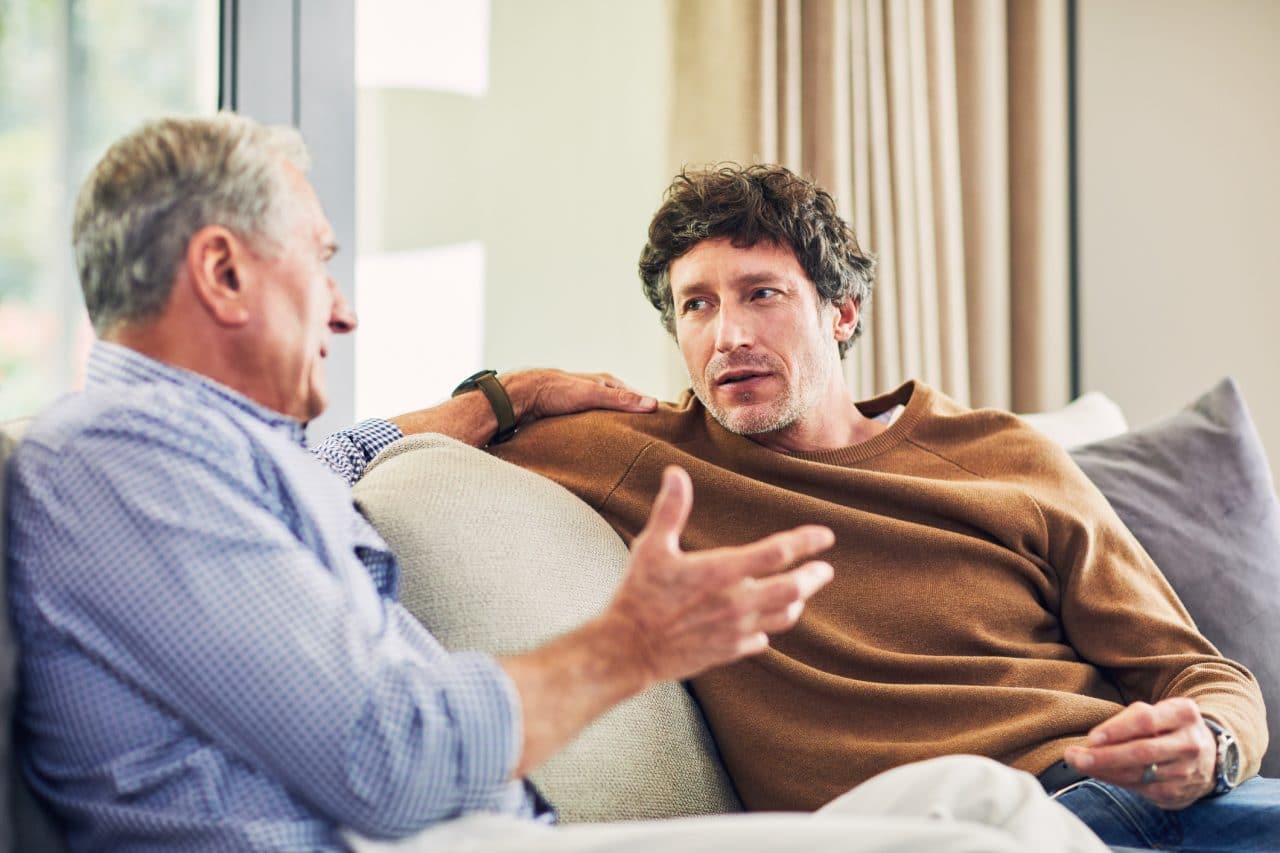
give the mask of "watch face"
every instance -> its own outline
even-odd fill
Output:
[[[1234,787],[1239,782],[1240,766],[1240,756],[1238,744],[1232,739],[1226,746],[1221,757],[1222,761],[1222,774],[1226,781]]]

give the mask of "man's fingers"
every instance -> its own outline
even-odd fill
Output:
[[[540,369],[512,374],[504,384],[514,399],[522,399],[525,405],[516,407],[528,419],[567,414],[593,409],[606,409],[633,412],[650,412],[657,408],[657,399],[640,392],[608,374],[581,374],[548,369]],[[532,383],[533,391],[521,397],[518,388],[522,388],[528,383]]]
[[[672,465],[667,467],[663,472],[661,485],[652,507],[647,523],[638,540],[652,539],[670,550],[678,550],[680,537],[692,507],[692,485],[688,474],[681,467]]]
[[[582,388],[588,399],[583,402],[583,408],[603,408],[635,412],[646,412],[654,410],[657,406],[656,398],[642,393],[608,374],[599,374],[594,377],[588,377]]]
[[[753,583],[752,593],[756,599],[754,603],[758,612],[756,628],[770,634],[790,629],[798,620],[808,600],[831,581],[835,572],[829,563],[814,560],[784,574],[776,575]]]
[[[1190,761],[1199,755],[1201,744],[1197,742],[1188,729],[1184,728],[1154,737],[1137,739],[1109,746],[1102,746],[1085,749],[1075,748],[1068,750],[1068,759],[1091,775],[1121,784],[1133,784],[1139,781],[1143,769],[1153,764],[1160,765]]]
[[[804,609],[804,603],[796,600],[784,608],[761,614],[757,621],[756,627],[767,634],[774,634],[788,630],[796,624]]]
[[[739,658],[757,654],[763,651],[768,647],[769,643],[767,635],[762,631],[758,631],[744,637],[738,641],[735,647],[735,655]]]
[[[1089,747],[1126,742],[1135,739],[1148,738],[1198,722],[1202,719],[1194,700],[1182,698],[1164,700],[1153,705],[1141,702],[1133,703],[1114,716],[1095,727],[1090,733],[1086,742]]]
[[[738,577],[761,577],[774,574],[806,558],[832,547],[835,541],[834,533],[828,528],[820,525],[804,525],[792,529],[776,533],[748,545],[717,548],[698,553],[699,559],[720,566],[722,570]]]
[[[599,407],[631,412],[650,412],[657,408],[657,399],[626,388],[618,389],[601,386]]]
[[[1133,789],[1163,808],[1182,808],[1212,790],[1213,740],[1193,700],[1178,698],[1163,700],[1153,705],[1135,703],[1094,729],[1084,747],[1069,747],[1063,756],[1070,765],[1097,779]]]
[[[803,611],[806,602],[832,579],[834,572],[829,563],[814,561],[785,573],[759,580],[747,578],[737,582],[727,595],[721,598],[715,606],[700,608],[695,618],[701,626],[712,626],[711,630],[742,634],[759,631],[771,634],[788,629],[794,625]]]
[[[744,595],[748,596],[752,607],[761,612],[769,612],[785,608],[794,603],[803,603],[830,581],[835,573],[829,563],[814,560],[791,571],[753,582],[744,588]]]

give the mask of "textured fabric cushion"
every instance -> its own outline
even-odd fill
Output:
[[[1100,392],[1092,391],[1083,395],[1062,408],[1055,411],[1020,415],[1021,418],[1064,448],[1071,448],[1119,435],[1127,431],[1128,425],[1120,408],[1115,402]]]
[[[1227,378],[1181,412],[1150,427],[1073,450],[1071,455],[1107,498],[1170,581],[1203,634],[1228,657],[1247,665],[1259,680],[1266,699],[1272,741],[1261,765],[1264,776],[1280,776],[1280,509],[1264,450],[1236,384]]]
[[[395,551],[402,565],[401,598],[406,607],[448,647],[480,649],[497,654],[527,650],[586,621],[604,608],[623,571],[628,550],[618,536],[589,506],[553,482],[441,435],[422,435],[400,440],[377,458],[353,491],[358,505]],[[663,683],[606,713],[532,777],[565,821],[598,821],[724,812],[740,808],[696,705],[679,685]]]

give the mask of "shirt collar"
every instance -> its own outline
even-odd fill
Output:
[[[86,388],[142,385],[150,383],[168,383],[190,390],[207,399],[217,408],[233,408],[287,435],[298,443],[305,446],[305,427],[297,420],[263,406],[234,390],[198,373],[164,363],[125,346],[98,340],[93,343],[89,356],[86,375]]]

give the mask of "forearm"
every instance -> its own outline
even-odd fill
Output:
[[[476,447],[486,446],[498,428],[497,416],[483,392],[474,390],[452,398],[435,406],[398,415],[389,419],[406,435],[422,433],[439,433]],[[524,375],[518,372],[503,375],[500,382],[510,398],[517,423],[526,414],[530,400],[531,390]]]
[[[509,398],[516,425],[525,425],[536,419],[600,408],[640,413],[653,411],[658,403],[654,398],[641,395],[608,374],[575,374],[549,369],[531,369],[501,374],[500,383]],[[407,435],[426,432],[440,433],[474,446],[487,445],[498,430],[498,419],[485,394],[479,390],[472,390],[433,407],[403,414],[390,419]]]
[[[642,657],[636,654],[634,634],[612,616],[605,615],[533,651],[499,661],[516,687],[522,707],[524,738],[522,752],[515,771],[516,777],[527,775],[558,751],[602,713],[652,684],[655,679],[645,670]]]

